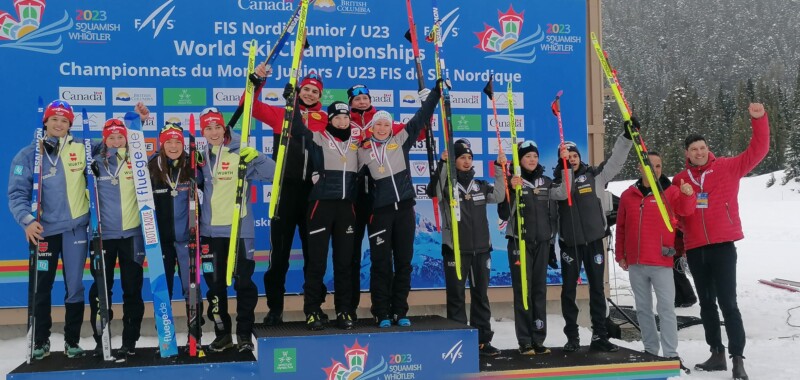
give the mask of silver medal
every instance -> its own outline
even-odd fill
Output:
[[[170,193],[170,194],[172,197],[176,197],[178,195],[178,191],[175,189],[173,189]]]
[[[115,186],[119,184],[119,182],[117,178],[112,178],[110,182],[111,182],[111,184]]]
[[[57,172],[57,168],[55,167],[51,167],[49,170],[49,174],[51,175],[55,175]]]

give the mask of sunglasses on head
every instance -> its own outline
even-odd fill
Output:
[[[48,108],[62,108],[71,110],[72,108],[67,102],[60,100],[56,100],[51,102],[48,106]]]
[[[201,117],[207,114],[212,113],[217,113],[221,114],[221,112],[215,107],[210,107],[203,109],[200,114]]]
[[[116,126],[117,127],[123,127],[125,126],[123,122],[121,120],[117,119],[110,119],[106,121],[104,125],[104,128],[108,128]]]
[[[321,77],[315,72],[311,72],[306,75],[307,80],[308,79],[322,80],[321,79]]]
[[[522,148],[527,148],[531,147],[538,148],[537,144],[532,140],[528,140],[520,143],[519,147]]]
[[[162,127],[161,132],[162,133],[163,133],[170,130],[175,130],[182,133],[183,131],[182,127],[178,124],[170,122],[168,122]]]
[[[355,97],[359,95],[368,95],[370,94],[368,88],[364,87],[356,87],[358,88],[353,88],[351,92],[353,97]]]
[[[570,148],[577,148],[577,146],[574,142],[570,141],[566,141],[563,143],[565,148],[569,149]]]

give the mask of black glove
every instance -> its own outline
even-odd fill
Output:
[[[637,117],[631,117],[630,120],[625,122],[624,125],[624,131],[623,136],[628,139],[631,140],[630,130],[634,130],[638,133],[640,131],[641,127]]]
[[[284,88],[283,94],[282,94],[284,99],[287,100],[293,94],[294,88],[290,83],[287,83]]]
[[[442,78],[438,78],[434,86],[434,89],[437,90],[441,91],[442,87],[442,83],[443,84],[447,87],[448,90],[453,89],[449,80],[446,81]]]
[[[549,253],[548,266],[553,269],[558,269],[558,264],[557,257],[555,252],[555,248],[553,244],[551,244]]]
[[[259,87],[263,84],[266,79],[267,78],[260,77],[255,74],[256,73],[251,73],[248,78],[252,83],[255,87]]]

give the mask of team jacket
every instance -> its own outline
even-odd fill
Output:
[[[351,126],[359,128],[362,133],[363,139],[367,139],[371,138],[372,133],[369,127],[374,115],[378,110],[375,107],[371,106],[369,108],[363,111],[352,109],[350,114],[351,118]],[[398,131],[404,129],[406,125],[397,121],[393,121],[393,130]],[[417,137],[417,141],[423,141],[425,138],[425,132],[423,128]]]
[[[609,182],[620,172],[632,145],[631,141],[620,135],[617,139],[613,148],[611,156],[597,167],[589,166],[581,162],[578,170],[573,172],[571,187],[573,206],[568,205],[566,193],[558,197],[559,203],[559,238],[568,246],[584,245],[604,237],[606,229],[606,220],[600,199],[601,193]],[[555,183],[560,183],[563,172],[561,160],[554,171]]]
[[[293,127],[291,128],[289,142],[287,147],[284,171],[284,180],[295,181],[306,181],[310,179],[311,169],[311,164],[305,148],[307,144],[304,136],[292,136]],[[258,100],[263,87],[259,87],[255,92],[252,113],[254,118],[269,125],[274,130],[272,159],[276,160],[279,146],[285,112],[285,108],[268,105]],[[299,114],[303,117],[294,119],[293,123],[302,122],[311,130],[323,130],[327,123],[327,113],[321,109],[320,103],[307,107],[298,102],[294,112]]]
[[[621,196],[617,216],[615,260],[619,261],[625,259],[629,265],[637,264],[668,267],[673,267],[673,260],[672,256],[662,254],[662,249],[675,248],[675,232],[669,232],[664,222],[654,197],[649,188],[644,188],[641,179],[624,191]],[[693,213],[696,200],[696,193],[691,196],[684,195],[678,186],[670,186],[670,180],[663,174],[659,180],[663,191],[662,197],[670,214],[689,215]],[[647,195],[643,194],[642,189],[646,189]]]
[[[694,166],[686,159],[686,169],[673,177],[673,183],[678,183],[682,180],[691,184],[700,199],[700,193],[706,193],[708,197],[708,208],[697,208],[693,214],[682,218],[685,248],[688,250],[706,245],[739,240],[744,237],[739,213],[738,195],[740,179],[756,167],[769,151],[769,124],[767,114],[759,119],[751,119],[753,133],[749,145],[745,151],[734,157],[716,157],[709,151],[708,162],[700,167]]]
[[[495,187],[486,181],[474,178],[474,168],[467,172],[458,172],[458,189],[460,209],[460,221],[458,222],[460,250],[461,254],[478,254],[492,251],[486,207],[488,203],[501,203],[505,197],[505,184],[503,171],[497,167],[495,171]],[[444,169],[445,163],[440,161],[437,170],[438,184],[445,184],[444,190],[441,186],[434,186],[439,200],[443,243],[453,248],[450,206],[450,199],[449,192],[446,187],[447,181],[447,173]]]
[[[200,213],[200,235],[207,237],[230,237],[230,232],[233,215],[237,185],[236,181],[239,159],[239,147],[240,135],[232,134],[230,143],[219,147],[213,147],[208,144],[203,152],[205,164],[200,172],[198,182],[203,184],[203,195]],[[275,167],[275,162],[262,154],[248,164],[246,175],[247,180],[272,181]],[[247,201],[240,224],[239,238],[254,238],[254,222],[251,202]],[[249,185],[245,189],[245,195],[249,196]]]
[[[102,227],[102,239],[120,239],[142,235],[140,224],[141,224],[133,174],[130,161],[127,157],[126,148],[113,149],[109,148],[106,153],[102,151],[94,157],[92,168],[95,175],[99,205],[100,220]]]
[[[351,126],[350,139],[343,141],[329,133],[324,126],[321,130],[310,128],[319,128],[319,123],[306,128],[301,119],[293,124],[293,136],[303,136],[305,141],[311,162],[312,172],[311,179],[314,184],[309,197],[311,201],[320,200],[344,200],[355,201],[357,197],[358,155],[358,147],[361,141],[361,131]],[[300,117],[297,113],[295,119]]]
[[[164,183],[158,176],[153,167],[157,165],[160,155],[157,153],[151,157],[149,167],[150,165],[151,182],[153,187],[153,193],[160,238],[162,242],[187,242],[189,239],[189,211],[190,181],[179,182],[176,186],[177,196],[171,196],[172,189],[168,183]],[[180,168],[171,167],[171,174],[173,183],[183,176],[183,172],[192,170],[187,159],[183,161],[187,164]],[[192,173],[188,173],[191,177]]]
[[[412,200],[409,204],[413,206],[416,194],[413,188],[409,162],[409,153],[416,141],[410,136],[417,136],[430,121],[437,103],[441,96],[439,89],[434,87],[420,108],[404,127],[398,123],[393,125],[393,134],[384,144],[373,140],[365,140],[358,152],[359,167],[366,167],[374,183],[373,193],[373,207],[378,208],[387,206],[407,200]],[[404,129],[394,130],[395,127]]]
[[[524,231],[525,241],[534,243],[551,240],[557,231],[558,211],[558,205],[556,199],[566,195],[566,182],[562,181],[560,185],[554,188],[553,180],[543,174],[544,168],[539,164],[533,172],[527,172],[522,168],[522,178],[523,182],[522,193]],[[506,185],[509,189],[510,200],[506,199],[503,204],[511,208],[505,235],[510,238],[517,238],[517,221],[516,214],[519,210],[516,199],[515,192],[508,177]]]
[[[42,175],[40,183],[41,189],[41,209],[40,222],[44,228],[43,236],[53,236],[83,226],[87,226],[89,221],[85,174],[86,162],[85,148],[82,142],[73,141],[72,136],[68,135],[58,143],[63,146],[59,155],[57,147],[51,151],[43,150],[41,163]],[[12,161],[8,181],[8,206],[15,220],[23,229],[35,220],[31,208],[36,142],[32,142],[19,151]],[[52,167],[56,170],[55,174],[51,174]],[[50,160],[44,156],[49,154]]]

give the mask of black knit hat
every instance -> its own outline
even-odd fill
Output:
[[[335,101],[329,105],[327,109],[328,119],[333,119],[337,115],[350,115],[350,107],[346,103],[339,101]]]
[[[352,103],[353,98],[357,97],[356,96],[364,94],[371,98],[369,91],[369,90],[365,85],[361,84],[358,84],[351,87],[347,90],[348,102],[348,103]]]
[[[454,145],[455,157],[456,159],[461,156],[465,154],[469,154],[470,156],[474,157],[473,153],[471,149],[469,141],[464,139],[460,139],[455,141]]]
[[[538,156],[539,152],[537,144],[532,140],[529,140],[518,143],[518,154],[520,158],[525,156],[527,154],[533,152],[537,153]]]
[[[565,141],[564,144],[568,151],[577,153],[579,157],[580,160],[581,158],[581,154],[577,147],[577,146],[574,142],[570,141]],[[558,150],[558,156],[560,157],[561,146],[559,143]]]

